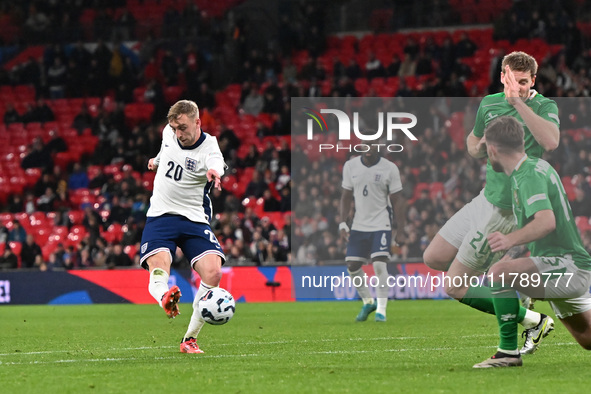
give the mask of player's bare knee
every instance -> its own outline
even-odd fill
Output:
[[[159,268],[164,270],[169,273],[170,269],[170,263],[167,258],[159,254],[154,255],[147,258],[146,262],[147,266],[148,264],[149,272],[152,272],[154,269]]]
[[[199,274],[202,280],[208,285],[213,286],[217,286],[221,280],[222,276],[222,272],[221,267],[222,264],[220,256],[209,255],[200,260],[194,263],[193,267],[195,271]]]
[[[424,264],[433,269],[441,271],[447,271],[451,262],[441,258],[441,254],[435,251],[431,248],[427,247],[423,254],[423,260]]]
[[[464,298],[467,291],[467,288],[463,286],[459,286],[455,285],[453,281],[446,281],[445,286],[445,291],[448,296],[457,300],[460,300]]]

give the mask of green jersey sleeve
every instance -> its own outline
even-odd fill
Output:
[[[536,112],[540,117],[553,123],[560,127],[560,122],[558,114],[558,108],[556,102],[550,99],[546,99],[541,103],[540,108]]]
[[[535,213],[542,210],[553,209],[551,201],[548,194],[548,185],[545,179],[545,177],[540,174],[539,176],[534,176],[528,179],[524,179],[522,183],[519,187],[519,197],[522,202],[525,216],[528,219],[534,216]]]
[[[478,109],[475,120],[475,124],[473,130],[473,134],[477,137],[482,138],[484,135],[485,125],[486,127],[485,120],[485,111],[483,106],[482,103],[481,104]],[[483,100],[482,102],[484,102],[484,98]]]

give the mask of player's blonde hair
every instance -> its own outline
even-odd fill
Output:
[[[500,116],[489,123],[484,132],[486,142],[497,146],[500,150],[509,151],[524,151],[524,129],[522,124],[512,116]]]
[[[521,51],[514,51],[505,56],[502,61],[502,71],[504,74],[507,64],[512,71],[530,72],[532,79],[536,74],[538,69],[538,65],[536,61],[533,57],[526,53]]]
[[[169,122],[177,119],[184,114],[193,119],[197,119],[199,116],[199,109],[196,103],[190,100],[181,100],[172,105],[167,115],[167,118]]]

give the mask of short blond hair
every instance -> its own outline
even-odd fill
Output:
[[[190,118],[195,119],[199,118],[199,109],[196,103],[190,100],[181,100],[172,105],[167,115],[167,118],[169,122],[177,119],[184,114]]]
[[[524,52],[520,51],[514,51],[505,56],[502,61],[502,71],[504,74],[507,64],[512,71],[530,72],[532,79],[536,74],[538,69],[538,65],[535,59],[530,55]]]

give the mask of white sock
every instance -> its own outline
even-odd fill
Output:
[[[502,352],[509,355],[518,355],[520,354],[518,349],[512,350],[505,350],[498,348],[497,350],[500,352]]]
[[[377,261],[373,263],[374,271],[379,281],[378,286],[376,289],[377,303],[377,308],[376,312],[386,316],[386,308],[388,300],[388,292],[387,281],[388,279],[387,262]]]
[[[365,273],[361,268],[353,272],[349,270],[348,271],[351,277],[353,283],[356,288],[358,293],[364,304],[373,304],[374,300],[370,293],[369,289],[366,285]],[[360,279],[354,279],[358,277]]]
[[[157,301],[160,306],[162,306],[161,302],[164,295],[169,289],[168,285],[169,275],[167,272],[160,268],[155,268],[150,274],[148,289],[153,298]]]
[[[526,312],[524,319],[519,323],[526,329],[530,329],[534,327],[540,323],[541,319],[541,314],[528,309]]]
[[[199,301],[202,296],[209,290],[216,286],[210,286],[206,284],[202,281],[194,299],[193,304],[193,311],[189,325],[186,333],[184,336],[183,341],[188,338],[192,337],[196,339],[198,335],[205,322],[205,321],[201,316],[199,312]]]

